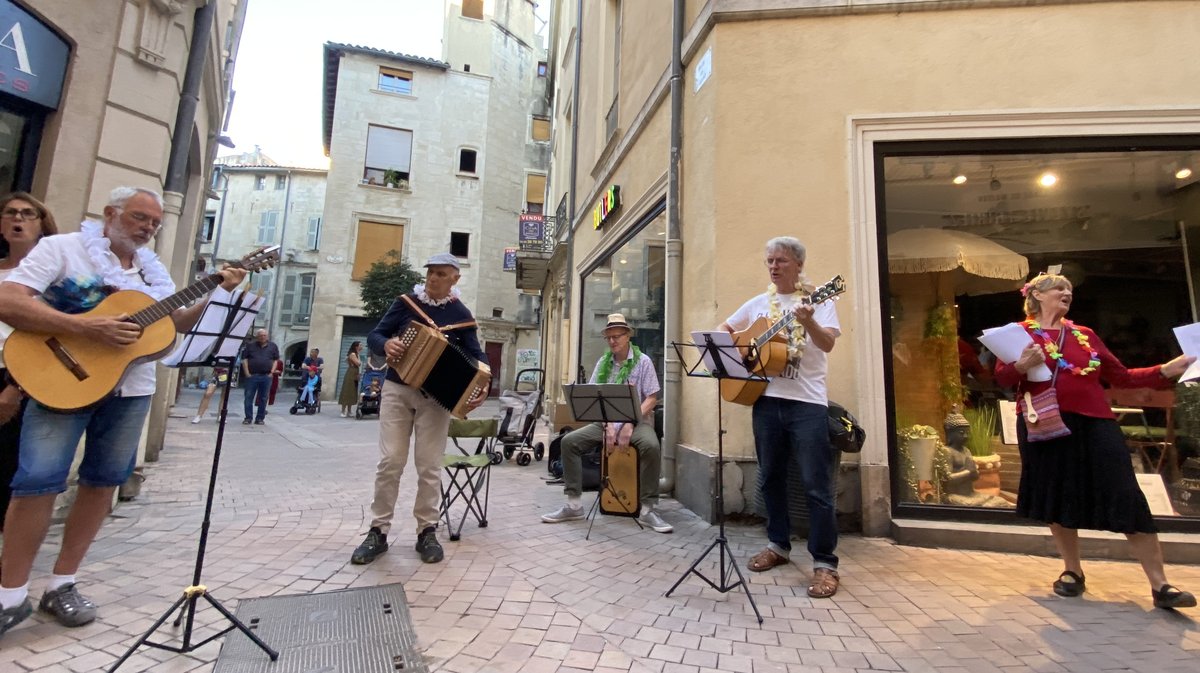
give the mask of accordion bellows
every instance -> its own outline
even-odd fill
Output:
[[[466,418],[468,402],[477,394],[486,394],[491,374],[489,367],[450,342],[443,333],[428,326],[412,321],[399,336],[406,349],[404,355],[391,365],[404,384],[418,388],[457,418]]]

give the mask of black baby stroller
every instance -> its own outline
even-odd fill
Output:
[[[320,409],[321,375],[312,373],[297,389],[297,398],[289,410],[289,414],[296,415],[302,410],[307,416],[319,413]]]
[[[381,392],[386,373],[385,371],[386,365],[375,368],[368,362],[360,379],[359,400],[355,412],[355,419],[361,419],[367,415],[379,415],[380,411]]]
[[[537,420],[541,415],[545,373],[544,369],[523,369],[518,372],[513,389],[504,391],[499,395],[501,424],[497,440],[503,445],[503,456],[510,460],[515,452],[517,465],[525,466],[532,462],[531,457],[541,462],[546,454],[543,442],[532,443]]]

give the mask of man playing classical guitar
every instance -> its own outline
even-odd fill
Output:
[[[39,607],[65,626],[81,626],[94,620],[97,607],[77,591],[75,574],[109,510],[114,490],[128,479],[134,467],[141,431],[155,388],[155,364],[151,362],[131,366],[118,390],[95,406],[69,413],[52,412],[38,403],[29,403],[24,418],[18,471],[12,483],[13,499],[7,511],[0,586],[0,635],[27,617],[33,609],[27,593],[33,562],[49,527],[56,494],[63,492],[79,440],[86,434],[84,456],[78,470],[78,495],[68,514],[61,548]],[[81,316],[115,290],[137,290],[161,300],[176,291],[168,271],[147,246],[161,225],[163,210],[161,195],[148,190],[122,186],[112,191],[101,222],[84,221],[80,232],[44,238],[0,286],[0,319],[18,329],[49,334],[76,334],[116,348],[137,342],[141,328],[119,316]],[[205,302],[170,313],[177,330],[190,329],[200,317]],[[233,290],[247,274],[242,269],[223,269],[221,286]]]
[[[810,522],[808,549],[813,558],[814,572],[808,588],[809,597],[830,598],[839,587],[834,483],[836,454],[828,439],[826,378],[828,353],[832,350],[841,330],[831,301],[812,306],[802,300],[812,289],[806,289],[802,272],[806,257],[805,247],[794,237],[777,237],[766,243],[766,264],[771,282],[766,292],[748,301],[720,326],[731,332],[742,331],[763,315],[777,323],[789,310],[795,314],[791,329],[783,330],[788,339],[788,362],[782,373],[772,379],[753,407],[752,420],[759,471],[759,483],[767,517],[768,546],[752,558],[747,566],[753,571],[763,571],[788,562],[790,553],[790,524],[788,512],[787,480],[788,462],[795,459],[802,472]]]

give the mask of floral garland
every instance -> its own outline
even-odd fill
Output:
[[[631,351],[629,356],[622,364],[617,373],[617,379],[611,383],[621,384],[626,383],[634,367],[639,360],[642,354],[637,346],[631,345]],[[596,381],[599,383],[609,383],[609,377],[614,361],[614,357],[611,351],[607,351],[601,359],[597,373]]]
[[[795,320],[788,336],[788,353],[789,359],[798,359],[802,357],[807,344],[806,332],[803,325]],[[769,307],[769,319],[773,325],[783,318],[783,312],[779,298],[777,286],[772,282],[767,288]]]
[[[120,290],[135,290],[148,294],[156,300],[162,300],[175,293],[175,285],[166,269],[153,251],[146,247],[140,247],[135,251],[136,265],[140,270],[140,277],[126,273],[111,250],[111,240],[104,235],[103,223],[92,220],[85,220],[81,225],[84,245],[94,267],[101,277],[105,285]]]
[[[413,287],[413,292],[419,301],[428,305],[440,307],[458,299],[461,295],[460,290],[453,285],[449,294],[441,299],[432,299],[425,291],[425,284],[418,284]]]
[[[1070,330],[1079,344],[1088,354],[1088,364],[1087,368],[1081,368],[1066,361],[1054,342],[1034,319],[1027,319],[1023,324],[1042,340],[1042,346],[1047,355],[1055,363],[1058,368],[1065,370],[1076,376],[1085,376],[1099,368],[1101,364],[1098,353],[1090,344],[1087,337],[1071,322],[1065,319],[1061,321],[1064,329]]]

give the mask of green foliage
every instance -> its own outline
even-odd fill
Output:
[[[991,440],[994,436],[994,432],[996,425],[996,410],[988,405],[977,409],[966,409],[963,413],[970,423],[970,427],[966,442],[966,446],[973,456],[978,457],[992,455]]]
[[[944,416],[962,404],[964,397],[958,356],[956,323],[953,308],[947,304],[942,304],[931,309],[924,327],[924,345],[936,363],[938,381],[938,392],[941,399],[940,413]]]
[[[379,318],[386,313],[396,298],[411,291],[413,287],[423,281],[424,276],[402,259],[396,250],[391,250],[371,266],[362,279],[360,293],[366,317]]]
[[[905,440],[913,439],[930,438],[938,439],[939,435],[934,427],[926,425],[914,424],[899,431],[900,437]]]

